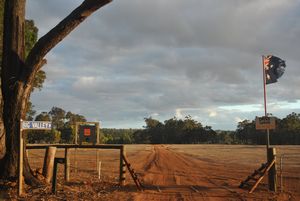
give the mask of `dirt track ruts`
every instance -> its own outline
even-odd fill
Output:
[[[219,167],[223,168],[217,164],[212,164],[198,159],[188,155],[176,152],[163,145],[155,145],[152,150],[146,158],[143,163],[135,164],[138,168],[142,182],[146,185],[146,190],[142,193],[138,193],[134,196],[134,200],[139,201],[144,201],[159,200],[163,201],[168,200],[177,200],[175,201],[184,200],[229,200],[244,200],[243,191],[236,188],[238,187],[231,188],[229,183],[221,182],[224,175],[220,175],[220,178],[215,178]],[[239,178],[236,178],[236,186],[238,186]],[[210,170],[215,174],[210,175]]]

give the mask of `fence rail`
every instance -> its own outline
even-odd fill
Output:
[[[66,156],[66,152],[71,163],[65,165],[68,169],[65,174],[70,176],[70,172],[73,176],[77,177],[78,172],[83,173],[94,174],[99,178],[101,174],[101,168],[104,173],[105,171],[109,172],[109,176],[106,176],[106,174],[103,174],[102,179],[106,178],[110,180],[112,179],[115,180],[119,177],[120,185],[124,179],[123,163],[122,156],[124,153],[125,148],[124,145],[106,145],[101,144],[91,145],[62,144],[36,144],[30,145],[30,144],[26,146],[28,152],[29,160],[32,165],[37,168],[41,167],[43,158],[45,153],[37,150],[35,152],[34,149],[42,149],[44,150],[48,147],[57,147],[58,149],[56,155],[61,157],[62,156]],[[113,157],[107,155],[107,151],[100,150],[102,149],[118,150],[117,152],[113,151]],[[104,160],[100,157],[99,153],[106,154],[106,156]],[[113,178],[110,177],[114,174]],[[118,171],[119,175],[117,177]],[[69,178],[68,176],[65,178]]]
[[[26,147],[26,149],[44,149],[50,146],[60,148],[74,148],[81,149],[85,148],[92,149],[120,149],[124,147],[124,145],[120,145],[102,144],[91,145],[85,144],[80,145],[76,144],[27,144]]]

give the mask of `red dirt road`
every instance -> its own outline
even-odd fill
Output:
[[[64,182],[63,167],[59,167],[57,194],[51,194],[51,185],[37,189],[33,189],[28,186],[26,190],[27,194],[24,200],[54,200],[87,200],[120,201],[204,201],[234,201],[238,200],[249,201],[296,201],[300,200],[300,183],[299,168],[300,146],[277,146],[278,154],[278,161],[284,154],[283,171],[283,178],[284,187],[283,192],[273,193],[268,191],[266,177],[252,194],[249,194],[247,189],[242,189],[238,188],[239,184],[265,161],[265,147],[252,145],[126,145],[127,157],[132,166],[138,174],[142,182],[145,186],[145,190],[142,193],[137,190],[128,172],[126,174],[126,181],[127,185],[120,187],[118,183],[119,179],[119,151],[113,150],[99,150],[100,158],[102,162],[101,180],[98,179],[98,174],[96,170],[96,156],[99,151],[93,150],[83,150],[77,151],[78,172],[76,172],[75,161],[75,157],[71,157],[71,167],[70,182]],[[31,165],[35,168],[42,167],[44,152],[39,150],[33,150],[29,152]],[[4,191],[7,200],[17,200],[16,194],[17,190],[16,185],[11,184],[12,188],[6,192]],[[64,152],[61,150],[57,152],[57,156],[63,156]],[[0,200],[5,198],[0,189]],[[73,151],[72,154],[77,153]]]
[[[179,201],[183,200],[190,201],[199,201],[203,200],[207,201],[230,200],[271,200],[275,195],[265,190],[260,193],[249,194],[247,190],[237,188],[243,178],[244,180],[245,174],[237,170],[233,167],[226,167],[217,161],[213,162],[199,159],[187,154],[177,152],[168,148],[167,146],[155,145],[147,157],[145,158],[139,158],[139,160],[137,155],[134,160],[134,165],[140,174],[140,178],[147,188],[144,192],[134,194],[133,200],[138,201]]]

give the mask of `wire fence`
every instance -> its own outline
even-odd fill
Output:
[[[300,195],[300,154],[298,153],[291,153],[287,154],[281,154],[279,160],[280,158],[279,171],[279,184],[280,190],[281,192],[285,192],[293,195],[295,194]]]
[[[94,179],[100,179],[101,181],[114,182],[119,182],[119,150],[111,150],[89,149],[73,149],[69,151],[70,157],[70,181],[84,181]],[[28,158],[31,168],[34,170],[40,169],[41,172],[43,165],[45,153],[45,150],[28,150]],[[64,158],[64,149],[57,149],[56,153],[56,157],[60,157]],[[58,166],[58,176],[63,178],[64,170],[64,166]]]

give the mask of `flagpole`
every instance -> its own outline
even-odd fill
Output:
[[[264,96],[264,105],[265,117],[267,117],[267,104],[266,89],[266,83],[265,68],[264,60],[265,58],[263,54],[262,58],[262,62],[263,76],[263,80]],[[268,150],[270,145],[269,138],[269,129],[267,129],[266,132],[266,146],[268,152]]]
[[[283,72],[281,72],[281,75],[274,75],[274,73],[269,71],[272,70],[280,68],[285,67],[285,63],[281,59],[276,57],[276,62],[274,67],[274,61],[272,61],[273,65],[273,66],[270,66],[270,61],[269,59],[273,58],[273,56],[267,57],[268,61],[266,62],[266,58],[263,54],[262,58],[263,76],[264,97],[264,100],[265,118],[266,119],[270,120],[267,115],[268,115],[267,110],[267,105],[266,88],[267,82],[268,80],[268,84],[276,82],[278,78],[282,75]],[[271,164],[273,160],[274,161],[275,161],[271,168],[268,172],[268,178],[269,190],[275,191],[276,192],[277,185],[276,174],[276,149],[274,148],[270,148],[269,129],[272,128],[270,123],[266,128],[266,136],[267,160],[267,164]],[[266,64],[272,69],[267,69],[268,73],[266,71]],[[265,76],[268,75],[268,77]]]

